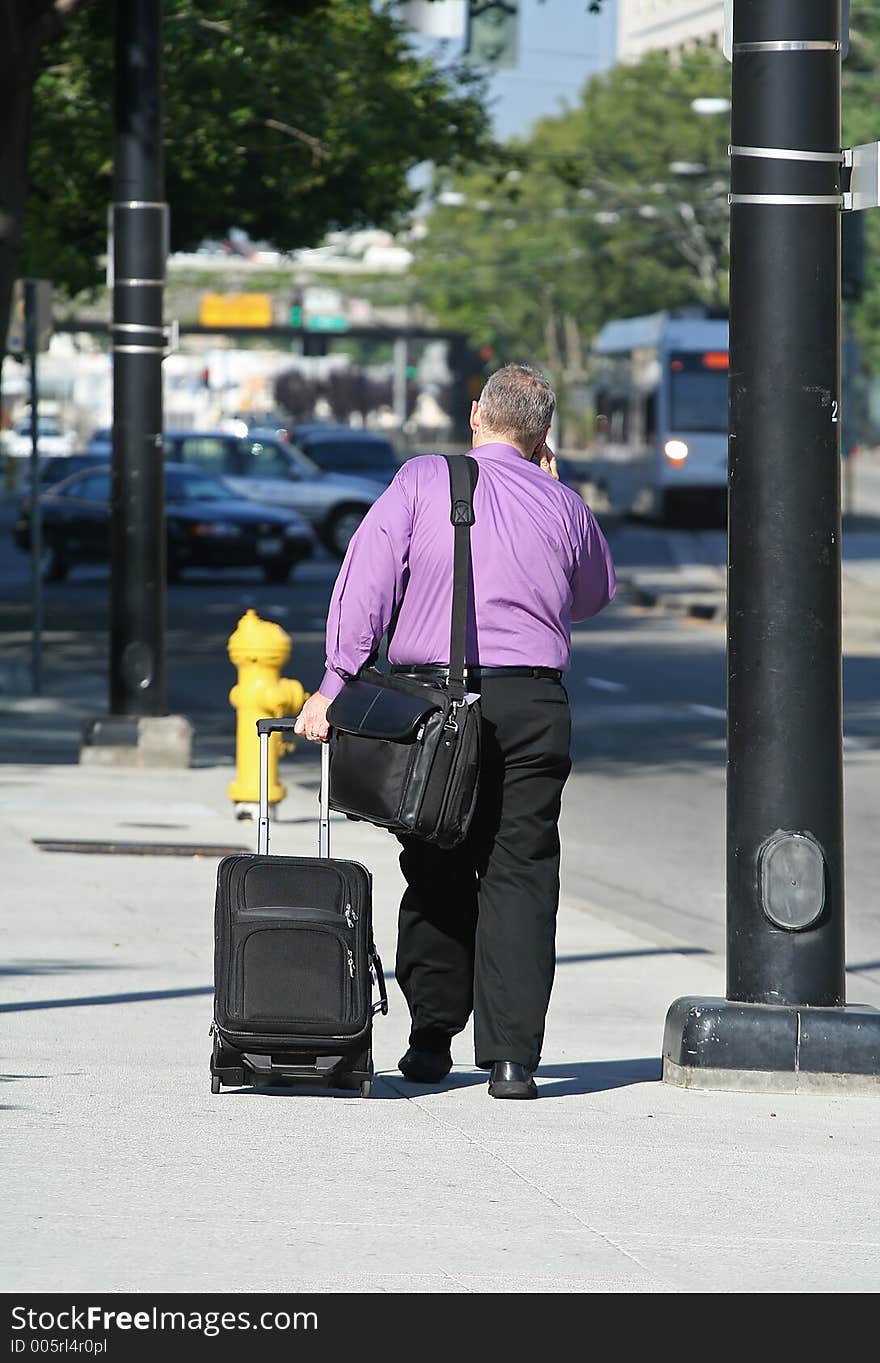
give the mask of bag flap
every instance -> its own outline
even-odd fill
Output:
[[[435,695],[428,691],[426,695],[418,695],[354,679],[349,681],[328,708],[326,718],[331,727],[360,736],[402,742],[413,740],[422,724],[431,713],[441,708]]]

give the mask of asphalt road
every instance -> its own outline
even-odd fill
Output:
[[[662,614],[635,606],[624,587],[614,605],[597,620],[574,630],[572,669],[566,682],[572,703],[574,767],[563,809],[563,883],[566,894],[619,921],[649,928],[655,939],[720,951],[724,925],[724,627]],[[106,692],[108,572],[77,569],[66,583],[45,586],[45,698],[28,700],[30,586],[27,560],[11,546],[7,530],[0,528],[0,761],[76,762],[81,719],[97,711]],[[194,575],[168,591],[169,710],[189,715],[196,727],[195,763],[202,766],[227,765],[234,760],[234,718],[227,695],[236,678],[225,644],[246,608],[281,624],[293,637],[292,657],[284,672],[314,689],[322,673],[325,611],[338,564],[323,557],[300,567],[289,585],[267,586],[256,572]],[[880,853],[875,830],[880,807],[880,657],[854,652],[844,663],[848,960],[855,969],[849,997],[880,1003],[880,912],[875,889],[880,873]],[[724,533],[608,524],[607,529],[618,570],[625,577],[627,568],[724,561]],[[312,762],[315,754],[301,745],[290,762]]]

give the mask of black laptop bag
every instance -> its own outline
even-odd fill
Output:
[[[230,855],[218,867],[215,909],[215,981],[211,1093],[219,1093],[221,1086],[292,1083],[356,1090],[368,1097],[373,1076],[372,1021],[376,1011],[388,1012],[382,966],[372,938],[372,877],[360,863],[329,858],[328,747],[323,744],[318,858],[269,856],[268,745],[272,732],[293,730],[294,717],[258,720],[260,751],[260,812],[257,854]],[[379,1002],[373,1003],[373,980],[379,989]]]

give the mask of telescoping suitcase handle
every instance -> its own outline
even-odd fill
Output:
[[[297,719],[292,716],[276,718],[260,718],[256,725],[259,738],[259,820],[257,853],[263,855],[269,854],[269,803],[268,796],[269,774],[269,738],[275,732],[293,733]],[[329,858],[330,852],[329,827],[329,743],[321,742],[321,778],[319,804],[319,857]]]

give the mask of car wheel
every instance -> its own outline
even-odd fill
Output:
[[[339,557],[343,557],[348,548],[350,542],[366,513],[367,508],[359,506],[350,506],[337,509],[330,518],[325,533],[325,543],[327,548]]]
[[[290,560],[270,560],[262,563],[261,567],[265,580],[270,583],[283,583],[288,580],[294,565]]]

